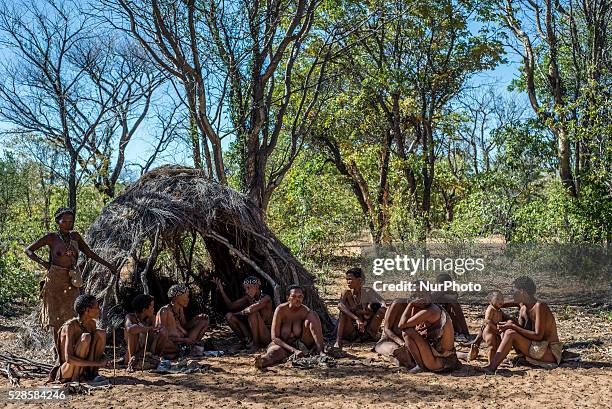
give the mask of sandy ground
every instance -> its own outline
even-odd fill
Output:
[[[371,351],[373,344],[350,345],[345,349],[351,356],[337,360],[336,368],[298,369],[288,363],[262,372],[252,367],[253,355],[242,354],[217,358],[207,358],[197,361],[211,366],[205,373],[162,375],[146,372],[127,373],[124,369],[118,370],[116,378],[112,379],[112,370],[101,373],[113,380],[114,385],[108,389],[93,391],[92,395],[69,395],[65,401],[9,401],[9,383],[0,375],[0,407],[123,408],[195,408],[278,407],[329,408],[412,407],[445,408],[533,408],[612,407],[612,316],[609,305],[573,307],[552,307],[557,319],[561,340],[573,351],[581,354],[582,362],[562,364],[558,369],[547,370],[524,366],[503,369],[495,376],[486,376],[476,371],[471,364],[464,364],[461,369],[449,374],[410,374],[391,365]],[[25,355],[17,340],[17,330],[24,317],[0,318],[0,350]],[[465,314],[474,333],[484,310],[484,306],[467,306]],[[333,289],[324,288],[325,297],[334,293],[343,286],[340,272],[332,283]],[[42,386],[42,380],[23,380],[22,386],[32,388]],[[45,351],[29,351],[27,355],[40,359],[45,356]],[[478,366],[485,365],[483,349],[480,361],[472,364]],[[220,328],[212,337],[219,337]]]

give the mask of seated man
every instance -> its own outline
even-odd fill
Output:
[[[157,356],[161,356],[168,338],[165,328],[155,326],[154,299],[151,295],[139,294],[132,300],[132,307],[134,312],[126,315],[125,330],[125,337],[127,348],[125,358],[125,362],[128,366],[128,370],[136,369],[134,363],[137,359],[142,359],[145,350]]]
[[[104,377],[98,375],[99,368],[112,366],[112,361],[103,359],[104,350],[106,342],[106,331],[96,329],[95,319],[99,318],[100,310],[96,298],[92,295],[84,294],[77,297],[74,303],[74,308],[78,316],[65,322],[59,331],[59,366],[54,367],[49,376],[49,379],[64,382],[93,380],[95,382],[105,381]]]
[[[514,301],[520,305],[518,324],[511,321],[499,323],[498,328],[503,334],[499,345],[489,365],[483,368],[485,372],[494,373],[513,347],[514,349],[525,356],[530,363],[545,367],[555,367],[560,363],[562,355],[562,345],[559,341],[555,319],[547,304],[539,301],[535,298],[536,286],[532,279],[526,276],[521,276],[514,281]]]
[[[458,294],[454,291],[441,291],[436,294],[437,299],[435,302],[446,310],[452,321],[455,332],[455,337],[458,342],[468,342],[470,339],[469,329],[461,306],[458,301]],[[452,277],[448,274],[444,273],[438,275],[436,279],[438,284],[443,284],[448,281],[453,281]]]
[[[374,348],[376,352],[386,357],[397,366],[404,366],[409,368],[413,368],[415,364],[413,359],[405,345],[405,343],[398,325],[404,311],[409,304],[405,301],[401,300],[395,300],[388,308],[384,317],[383,333],[380,339],[377,343]]]
[[[497,326],[500,322],[504,322],[513,319],[500,308],[512,306],[518,306],[518,304],[512,303],[505,303],[503,294],[498,291],[494,291],[489,294],[489,305],[485,312],[484,320],[477,336],[470,347],[469,360],[473,360],[478,356],[480,345],[484,340],[489,348],[489,363],[492,361],[493,355],[497,349],[501,340],[500,333]]]
[[[416,373],[426,370],[435,372],[455,369],[459,365],[454,344],[454,330],[452,322],[445,309],[431,302],[430,294],[418,291],[416,295],[416,299],[411,302],[403,313],[398,326],[402,331],[403,339],[417,365],[409,372]]]
[[[237,335],[243,345],[247,345],[252,342],[250,349],[254,351],[261,347],[267,346],[270,342],[270,326],[272,321],[273,309],[272,298],[261,291],[261,282],[257,277],[251,276],[242,281],[246,295],[232,302],[225,292],[221,280],[217,278],[212,279],[230,312],[226,314],[226,318],[230,327]]]
[[[274,312],[271,330],[271,341],[265,354],[255,359],[255,366],[260,369],[281,363],[287,358],[292,355],[299,357],[305,354],[299,346],[318,354],[323,354],[324,342],[321,323],[317,314],[302,304],[304,297],[303,289],[297,285],[292,285],[288,291],[287,302],[279,305]]]
[[[192,351],[192,347],[196,342],[201,340],[208,328],[209,320],[207,314],[201,314],[188,321],[185,316],[184,309],[189,304],[189,289],[183,284],[175,284],[168,289],[168,296],[170,303],[159,310],[156,317],[156,326],[166,328],[168,338],[163,351],[163,355],[173,358],[177,356],[186,355],[192,353],[197,354],[204,351],[201,348]]]
[[[379,337],[381,324],[385,314],[386,310],[383,299],[374,289],[363,286],[364,282],[363,271],[359,268],[352,268],[346,272],[346,280],[348,288],[343,294],[338,305],[340,312],[337,330],[337,337],[334,347],[341,349],[343,340],[353,341],[361,335],[362,340],[375,340]]]

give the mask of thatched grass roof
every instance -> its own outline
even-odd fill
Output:
[[[120,277],[115,281],[103,266],[88,262],[84,269],[85,290],[104,298],[103,315],[114,305],[124,302],[121,298],[125,288],[157,295],[151,288],[159,277],[159,270],[155,268],[158,256],[165,250],[174,255],[176,264],[193,276],[195,263],[192,263],[194,240],[200,240],[207,251],[213,266],[213,275],[221,277],[237,292],[244,277],[253,274],[258,275],[277,303],[284,301],[286,288],[295,282],[305,288],[305,303],[318,312],[326,329],[331,330],[332,322],[314,286],[314,278],[292,255],[288,248],[281,243],[267,227],[260,210],[244,195],[226,186],[210,181],[201,170],[176,166],[163,166],[147,173],[106,206],[87,232],[86,240],[95,251],[121,269]],[[185,257],[182,245],[191,236],[191,253]]]

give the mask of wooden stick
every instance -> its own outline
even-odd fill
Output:
[[[113,378],[115,382],[116,380],[116,331],[114,327],[113,328]]]
[[[144,370],[145,360],[146,356],[147,348],[148,341],[149,331],[147,331],[145,337],[145,342],[143,356],[142,365],[141,370]]]

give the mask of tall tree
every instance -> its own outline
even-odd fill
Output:
[[[53,146],[68,158],[68,171],[66,177],[68,188],[68,206],[76,208],[77,189],[80,179],[87,174],[100,181],[100,189],[113,196],[115,184],[122,169],[125,147],[143,119],[132,121],[127,119],[137,109],[142,109],[137,116],[147,115],[148,100],[157,83],[153,74],[143,66],[142,60],[136,60],[133,52],[119,52],[119,46],[126,48],[126,44],[117,44],[112,37],[102,36],[94,19],[74,3],[46,1],[15,5],[4,3],[0,6],[0,42],[6,49],[2,66],[2,80],[0,84],[0,118],[12,125],[4,134],[21,135],[35,135],[34,139]],[[115,137],[119,133],[118,161],[113,171],[109,172]]]
[[[380,117],[386,124],[376,140],[383,150],[380,172],[380,186],[384,185],[388,173],[386,152],[395,152],[402,163],[401,168],[414,204],[415,215],[420,219],[425,233],[430,227],[429,217],[438,141],[437,124],[444,108],[460,91],[468,78],[475,73],[497,65],[503,50],[496,34],[488,31],[486,25],[476,33],[467,26],[471,20],[490,13],[490,4],[485,2],[459,1],[416,2],[409,0],[399,0],[389,2],[359,3],[350,9],[357,19],[367,17],[367,27],[354,35],[360,37],[359,46],[344,55],[342,63],[348,77],[339,83],[342,88],[348,86],[366,89],[370,103],[380,113]],[[373,218],[382,221],[386,219],[383,214]],[[377,208],[372,206],[362,206],[364,210]],[[384,201],[385,193],[377,195]],[[380,235],[376,234],[372,237],[376,241]],[[385,206],[378,206],[379,213]]]
[[[298,153],[306,125],[321,88],[323,68],[329,48],[325,40],[319,50],[309,57],[312,69],[310,74],[296,81],[294,67],[306,50],[318,0],[256,0],[252,2],[208,0],[192,0],[178,3],[165,0],[103,0],[103,4],[112,11],[108,19],[118,28],[128,30],[144,47],[155,62],[164,70],[175,77],[182,85],[192,124],[191,137],[194,165],[206,169],[211,177],[221,183],[227,183],[222,141],[229,135],[235,136],[240,160],[240,180],[242,187],[259,207],[265,210],[272,194]],[[269,159],[279,147],[279,138],[284,130],[290,137],[286,155],[278,155],[286,161],[271,172],[268,168]],[[287,125],[288,106],[297,99],[302,112],[292,117],[293,121]],[[302,92],[308,88],[315,92]]]
[[[503,21],[518,43],[514,48],[521,55],[523,72],[522,87],[527,91],[532,108],[542,122],[547,125],[556,138],[559,176],[570,197],[577,196],[579,192],[581,173],[588,170],[597,158],[596,152],[603,148],[602,142],[588,130],[598,124],[591,114],[603,106],[595,96],[602,93],[609,98],[611,56],[609,50],[612,39],[610,28],[612,21],[612,2],[608,0],[599,0],[579,2],[556,0],[506,0],[499,5],[503,11]],[[599,113],[609,118],[609,113],[605,110]]]

